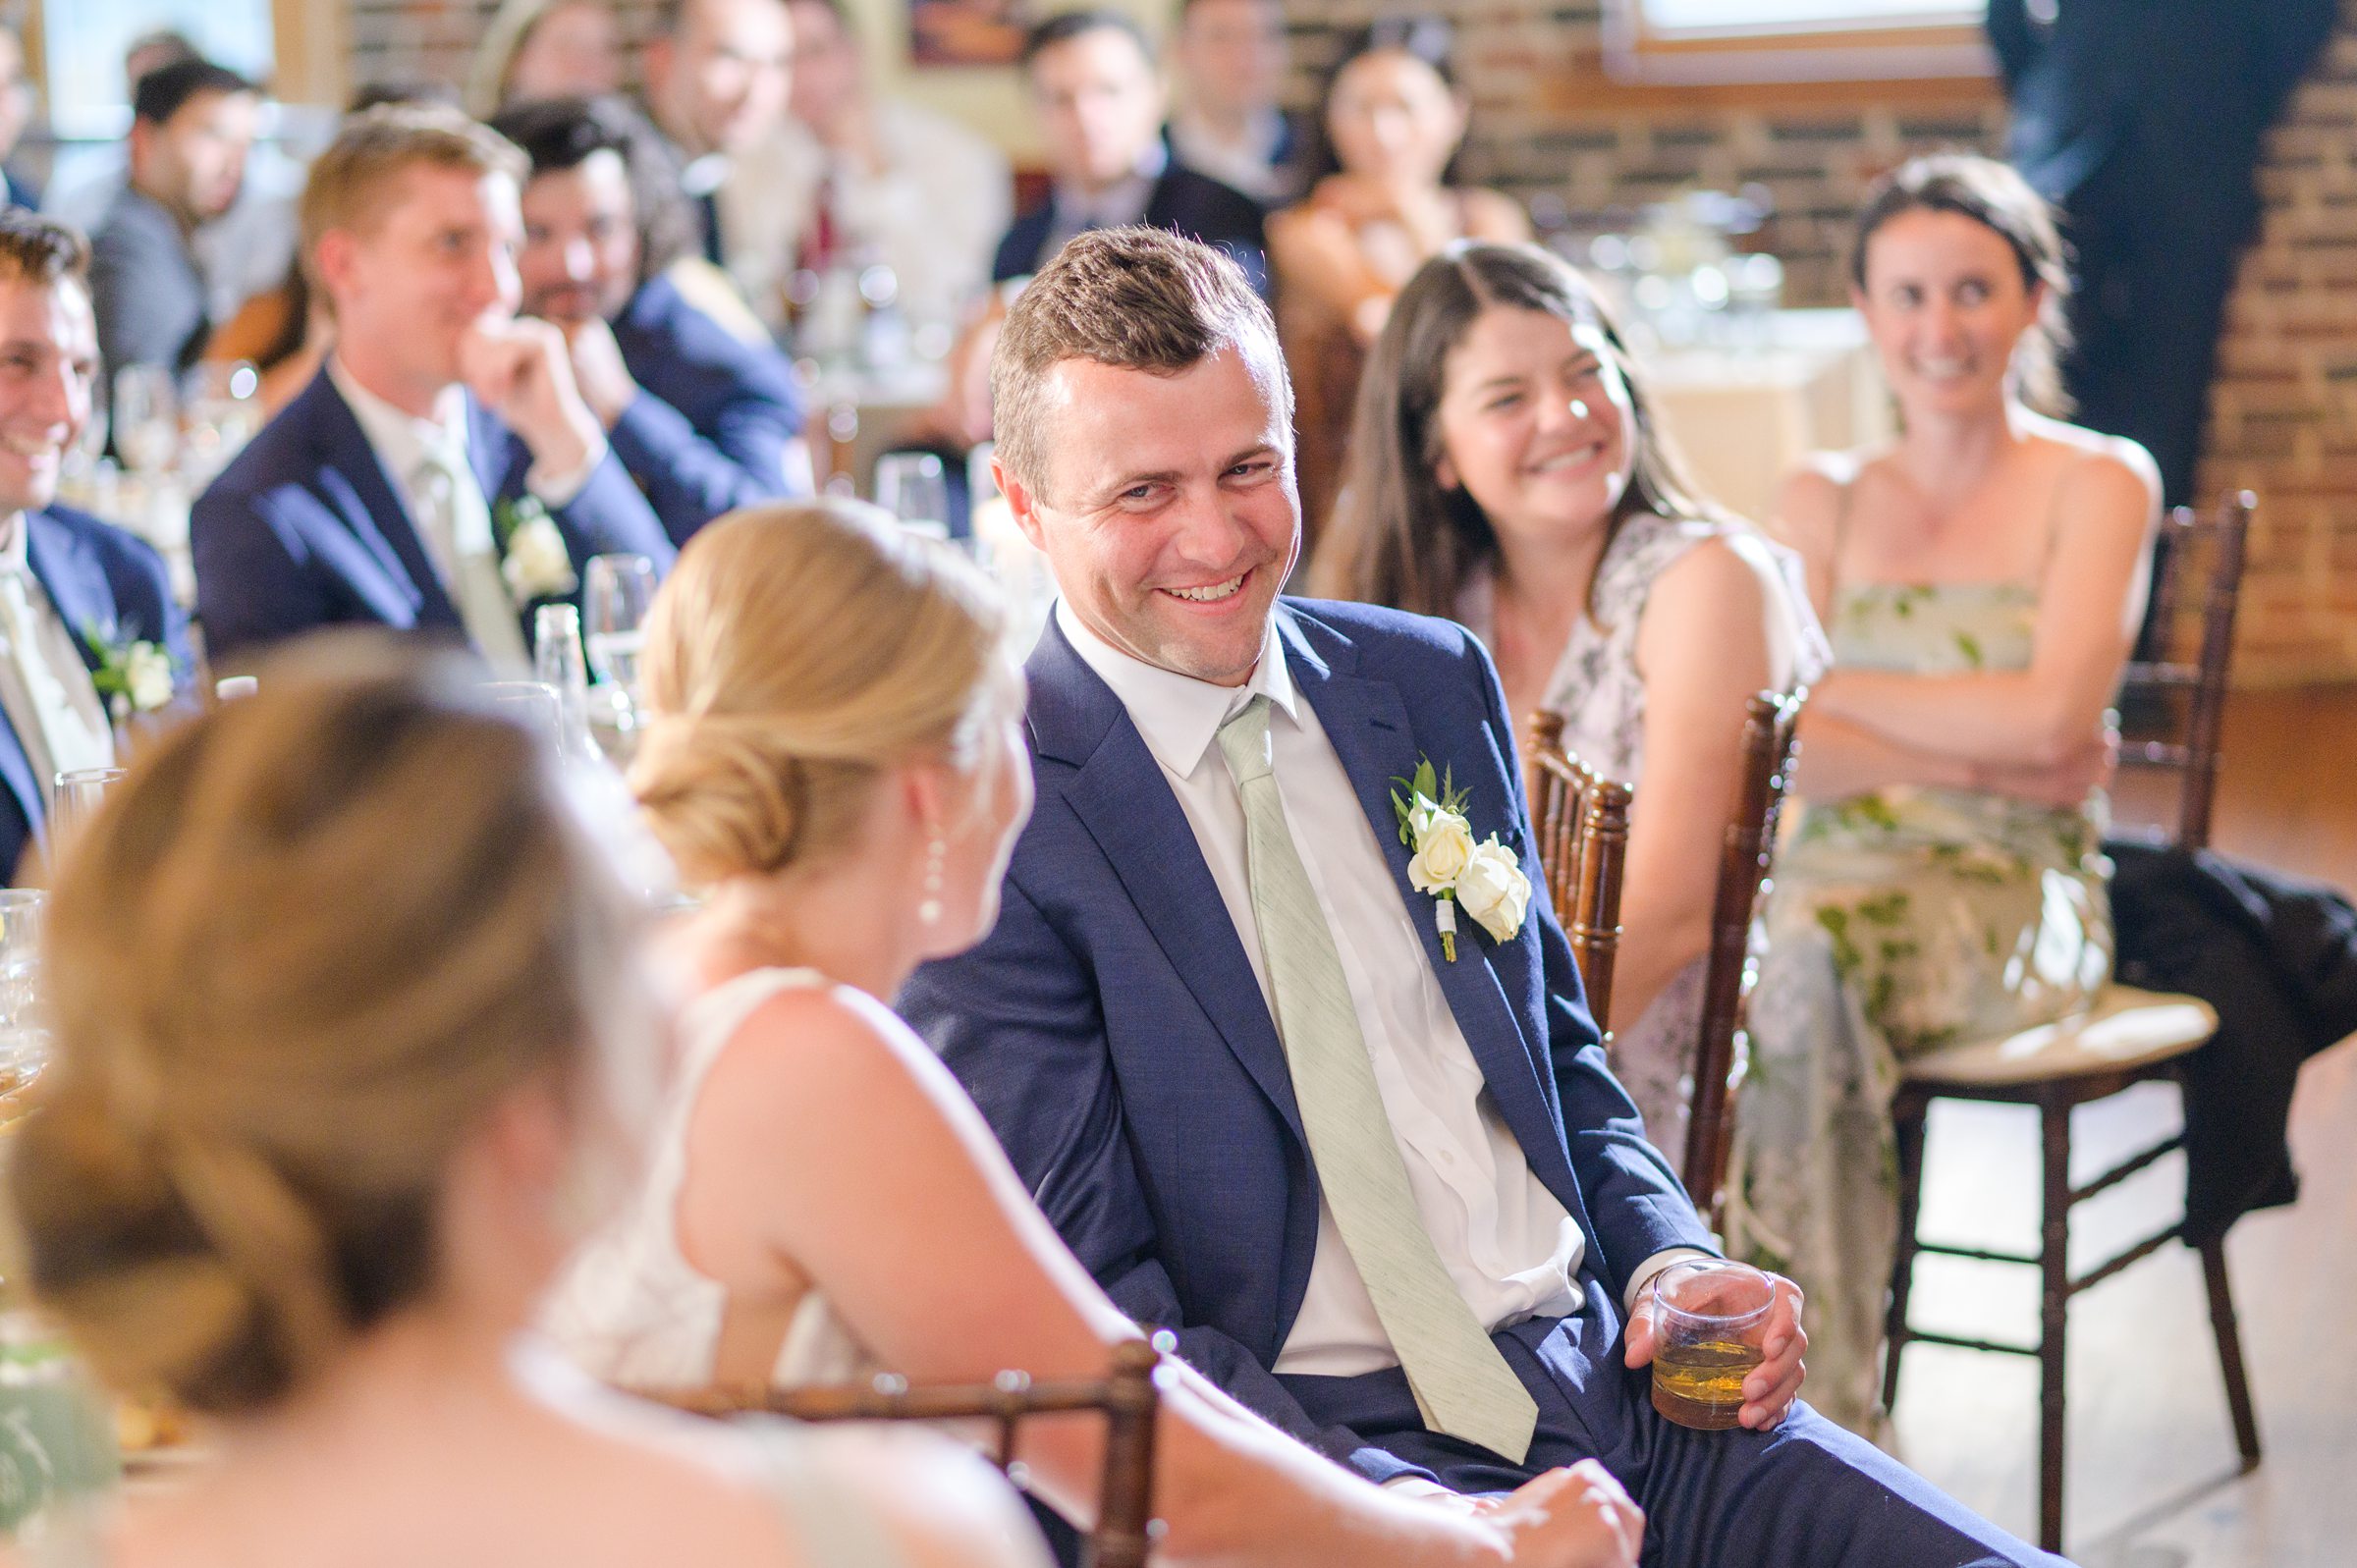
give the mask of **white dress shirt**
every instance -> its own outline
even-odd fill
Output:
[[[1450,1009],[1378,838],[1315,712],[1293,687],[1273,623],[1251,680],[1237,688],[1216,686],[1147,665],[1108,646],[1061,603],[1055,613],[1071,645],[1121,699],[1178,797],[1264,993],[1268,985],[1247,880],[1244,822],[1239,794],[1214,742],[1219,726],[1258,693],[1271,699],[1274,769],[1293,839],[1332,933],[1414,1197],[1440,1257],[1478,1320],[1492,1329],[1534,1316],[1564,1316],[1577,1311],[1584,1234],[1536,1176],[1491,1102],[1482,1073]],[[1324,1199],[1307,1295],[1273,1370],[1283,1373],[1349,1376],[1398,1365],[1398,1360]]]
[[[0,520],[0,596],[7,601],[0,604],[0,707],[24,750],[37,786],[46,800],[59,773],[113,766],[115,759],[111,723],[82,656],[75,628],[68,627],[29,566],[26,516],[20,513]]]
[[[1180,163],[1248,195],[1268,207],[1297,199],[1301,189],[1300,171],[1277,161],[1288,129],[1283,113],[1268,107],[1251,117],[1240,139],[1224,136],[1182,107],[1173,113],[1169,126],[1169,141]]]

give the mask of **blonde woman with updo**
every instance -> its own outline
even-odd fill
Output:
[[[259,695],[218,709],[164,739],[118,788],[62,870],[46,950],[59,1048],[42,1105],[20,1130],[11,1180],[34,1295],[113,1387],[162,1390],[217,1422],[218,1457],[172,1493],[139,1498],[106,1526],[75,1522],[21,1544],[25,1562],[140,1568],[338,1564],[338,1568],[639,1568],[658,1561],[715,1568],[1009,1568],[1039,1562],[1037,1538],[998,1479],[943,1439],[737,1432],[624,1401],[520,1331],[579,1230],[635,1162],[632,1111],[652,1083],[654,1014],[636,956],[637,921],[569,812],[536,743],[439,669],[376,646],[311,646],[265,674]]]
[[[872,507],[827,503],[735,514],[700,530],[655,602],[642,668],[651,721],[630,778],[652,827],[705,899],[672,948],[691,993],[646,1185],[623,1219],[585,1251],[550,1314],[558,1338],[603,1377],[654,1383],[800,1383],[875,1362],[919,1382],[975,1382],[1014,1367],[1043,1378],[1103,1376],[1112,1347],[1138,1334],[1055,1235],[961,1089],[886,1004],[921,961],[965,949],[992,926],[1010,851],[1033,798],[1021,734],[1024,687],[990,585],[957,557],[902,535]],[[1183,1368],[1167,1389],[1158,1443],[1157,1509],[1170,1526],[1158,1558],[1170,1564],[1633,1564],[1642,1516],[1595,1461],[1546,1475],[1484,1507],[1387,1493],[1277,1432]],[[1060,1422],[1025,1439],[1034,1489],[1069,1519],[1088,1523],[1103,1456],[1100,1426]]]

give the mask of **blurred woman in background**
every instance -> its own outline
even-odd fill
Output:
[[[1650,1139],[1676,1163],[1682,1161],[1720,845],[1740,792],[1740,737],[1748,699],[1762,688],[1806,684],[1826,661],[1794,558],[1703,502],[1683,476],[1623,344],[1590,288],[1568,264],[1536,246],[1464,243],[1424,265],[1395,301],[1360,389],[1343,502],[1311,568],[1311,590],[1458,620],[1481,635],[1496,660],[1517,732],[1540,710],[1563,717],[1565,745],[1603,776],[1636,783],[1621,916],[1624,930],[1612,1000],[1615,1069],[1642,1110]]]
[[[1890,1097],[1901,1062],[1946,1047],[1996,1039],[2080,1011],[2111,974],[2112,945],[2099,786],[2110,771],[2106,719],[2142,615],[2161,497],[2156,467],[2141,447],[2061,421],[2054,362],[2068,273],[2050,209],[2013,169],[1980,157],[1939,156],[1905,164],[1869,198],[1851,259],[1851,288],[1899,408],[1901,435],[1886,449],[1815,457],[1781,487],[1774,530],[1806,560],[1812,596],[1832,634],[1836,666],[1811,694],[1795,786],[1806,807],[1781,853],[1767,918],[1771,943],[1750,1010],[1751,1069],[1736,1129],[1728,1244],[1800,1282],[1811,1301],[1811,1397],[1827,1416],[1865,1432],[1880,1421],[1878,1349],[1897,1217]]]
[[[656,1561],[844,1568],[879,1563],[1004,1568],[1041,1560],[1012,1494],[974,1459],[938,1439],[731,1432],[608,1394],[520,1331],[570,1246],[628,1184],[660,1028],[635,951],[639,925],[564,802],[537,743],[438,667],[350,643],[312,646],[264,674],[259,695],[224,705],[171,734],[117,788],[68,856],[53,899],[46,963],[58,1042],[42,1104],[19,1130],[10,1183],[27,1245],[30,1291],[112,1387],[168,1394],[219,1423],[215,1457],[184,1487],[135,1501],[102,1541],[56,1529],[25,1545],[28,1561],[127,1567],[233,1563],[641,1565]]]
[[[1394,299],[1416,269],[1456,239],[1528,240],[1528,220],[1517,202],[1496,190],[1451,185],[1448,176],[1467,128],[1468,105],[1453,77],[1452,28],[1438,17],[1388,19],[1367,28],[1347,45],[1327,83],[1319,123],[1327,142],[1323,174],[1302,202],[1271,216],[1267,229],[1280,333],[1295,388],[1298,476],[1307,541],[1315,542],[1332,507],[1349,434],[1354,394],[1368,348],[1381,333]]]
[[[468,112],[482,121],[515,104],[566,97],[594,97],[619,91],[624,86],[623,44],[618,19],[609,0],[505,0],[492,20],[467,73],[465,100]]]

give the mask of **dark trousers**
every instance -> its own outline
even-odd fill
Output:
[[[2056,1568],[2060,1562],[1984,1522],[1887,1455],[1796,1403],[1778,1429],[1698,1433],[1666,1422],[1649,1405],[1650,1373],[1623,1367],[1618,1309],[1591,1279],[1587,1310],[1572,1319],[1536,1319],[1497,1332],[1495,1341],[1540,1405],[1532,1451],[1522,1466],[1424,1429],[1404,1376],[1396,1369],[1353,1378],[1287,1377],[1282,1380],[1315,1420],[1344,1425],[1374,1443],[1432,1470],[1446,1486],[1467,1493],[1507,1491],[1541,1471],[1594,1456],[1623,1485],[1648,1515],[1643,1568]]]

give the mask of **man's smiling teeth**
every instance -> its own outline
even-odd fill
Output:
[[[1970,369],[1969,362],[1961,359],[1941,358],[1937,359],[1920,359],[1916,361],[1915,368],[1919,374],[1929,379],[1954,379],[1968,374]]]
[[[1245,579],[1242,574],[1225,582],[1204,587],[1183,589],[1176,588],[1165,590],[1175,596],[1191,602],[1210,603],[1225,600],[1239,591]]]

